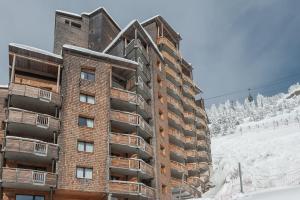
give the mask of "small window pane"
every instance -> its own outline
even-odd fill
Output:
[[[94,127],[94,121],[91,119],[87,119],[87,127],[92,128]]]
[[[92,179],[92,172],[93,170],[89,168],[86,168],[85,171],[85,178],[88,179]]]
[[[33,200],[33,196],[29,195],[16,195],[16,200]]]
[[[44,196],[35,196],[35,199],[33,200],[44,200]]]
[[[84,168],[79,168],[78,166],[76,173],[76,177],[79,178],[84,178]]]
[[[86,126],[87,122],[86,123],[87,119],[86,118],[80,117],[79,118],[79,123],[78,121],[80,127],[81,126]]]
[[[84,151],[84,142],[78,142],[78,151]]]
[[[91,143],[86,143],[86,152],[92,153],[93,151],[93,144]]]
[[[81,72],[81,79],[88,79],[86,77],[86,73],[85,72]]]
[[[95,79],[95,74],[91,73],[88,73],[88,80],[94,81]]]
[[[86,102],[86,95],[82,94],[80,94],[80,101],[82,102]]]
[[[87,103],[94,104],[95,104],[95,97],[91,96],[87,96]]]

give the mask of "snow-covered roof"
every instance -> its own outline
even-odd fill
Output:
[[[48,56],[54,57],[60,59],[62,59],[62,56],[60,55],[55,54],[47,51],[43,50],[33,47],[21,44],[11,43],[8,45],[11,47],[15,47],[21,49],[30,51],[41,54]]]
[[[135,25],[137,25],[146,36],[149,41],[154,49],[163,61],[165,59],[159,50],[157,46],[154,42],[151,37],[148,33],[141,25],[138,21],[139,20],[132,20],[125,28],[121,30],[121,31],[109,45],[105,48],[103,52],[106,53],[113,47],[125,32],[131,27]]]
[[[65,49],[73,50],[84,53],[90,55],[96,56],[96,57],[104,59],[108,59],[117,61],[129,64],[138,66],[138,63],[134,61],[120,57],[111,55],[104,53],[98,52],[88,49],[80,47],[79,47],[72,45],[64,44],[63,47]]]
[[[116,27],[117,28],[120,30],[121,30],[120,26],[118,24],[107,11],[104,7],[98,7],[98,8],[90,12],[84,12],[80,14],[78,14],[66,11],[58,10],[56,10],[56,14],[57,13],[65,15],[72,16],[70,17],[82,18],[82,15],[91,16],[97,13],[98,12],[104,11],[103,12],[112,22]]]
[[[8,85],[0,85],[0,88],[3,89],[7,89],[8,87]]]

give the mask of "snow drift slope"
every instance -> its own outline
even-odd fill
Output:
[[[283,114],[257,122],[245,123],[239,126],[236,130],[234,134],[225,136],[212,137],[212,147],[214,170],[212,181],[216,187],[210,190],[204,197],[210,197],[214,199],[220,199],[224,200],[237,199],[239,191],[238,166],[239,161],[242,165],[244,191],[247,193],[264,189],[292,185],[300,185],[300,124],[296,117],[299,113],[300,107],[297,107],[290,113]]]

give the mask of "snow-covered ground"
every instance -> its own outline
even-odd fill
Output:
[[[214,169],[211,181],[215,187],[205,194],[202,199],[226,200],[237,199],[241,199],[239,178],[238,173],[238,162],[242,164],[243,183],[245,194],[261,191],[272,188],[278,188],[287,186],[300,185],[300,125],[297,117],[300,110],[300,105],[289,113],[285,113],[256,122],[244,123],[239,126],[234,133],[230,135],[213,137],[212,140],[212,150]],[[256,195],[252,199],[260,199],[259,194]],[[295,192],[300,200],[300,191]],[[251,199],[250,197],[244,197],[243,200]],[[283,199],[291,199],[289,198],[280,198]]]

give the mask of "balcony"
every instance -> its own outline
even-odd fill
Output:
[[[171,161],[171,173],[179,177],[182,177],[182,174],[187,174],[187,170],[186,169],[185,164],[179,163],[181,162]]]
[[[182,89],[183,87],[182,93],[183,95],[189,98],[194,98],[195,97],[195,93],[192,87],[193,86],[183,85]]]
[[[198,130],[196,131],[197,137],[198,140],[202,140],[206,139],[207,135],[205,132],[206,131],[200,130]]]
[[[169,141],[173,144],[176,144],[178,146],[183,146],[184,144],[185,138],[182,132],[178,130],[171,127],[169,127],[168,130],[169,137]]]
[[[183,106],[184,110],[185,110],[189,112],[193,112],[193,111],[195,107],[196,106],[195,101],[190,98],[183,96],[182,97]]]
[[[142,97],[141,95],[136,95],[136,93],[125,90],[124,90],[117,88],[111,88],[111,104],[112,108],[119,110],[125,110],[129,112],[133,112],[136,111],[136,107],[138,104],[137,111],[145,118],[150,118],[152,114],[151,108],[147,103]]]
[[[122,181],[110,180],[109,183],[109,192],[113,194],[112,195],[113,197],[122,198],[127,198],[136,200],[139,199],[139,200],[142,199],[155,199],[155,189],[145,185],[146,184],[136,182]]]
[[[125,50],[126,52],[126,58],[130,59],[133,58],[137,57],[141,57],[143,58],[143,62],[149,62],[149,57],[147,51],[144,47],[139,39],[135,40],[131,40],[131,41],[127,46]],[[135,50],[137,51],[134,51]]]
[[[178,130],[182,130],[182,125],[184,124],[182,118],[177,115],[177,114],[170,112],[168,112],[168,121],[169,125]]]
[[[197,142],[196,137],[190,136],[185,136],[185,143],[187,147],[195,147],[196,145],[196,140]]]
[[[141,94],[144,99],[147,100],[151,99],[152,95],[152,92],[148,85],[147,85],[139,75],[137,78],[134,76],[129,80],[128,81],[126,87],[127,90],[134,92],[138,94]]]
[[[209,147],[208,146],[205,140],[198,140],[197,142],[197,146],[199,150],[205,150]]]
[[[175,199],[181,199],[179,198],[186,199],[190,199],[194,198],[201,197],[201,192],[200,192],[195,188],[188,184],[187,182],[183,181],[180,179],[171,178],[171,181],[170,181],[172,189],[172,198]],[[181,198],[180,196],[181,193]]]
[[[183,128],[184,130],[185,135],[188,136],[194,136],[195,134],[195,128],[194,124],[184,124]]]
[[[181,100],[181,92],[179,88],[180,87],[178,87],[168,80],[166,80],[167,92],[168,94],[178,100]]]
[[[199,177],[195,176],[190,176],[192,177],[188,177],[187,180],[188,184],[193,185],[193,186],[199,188],[197,187],[201,186],[202,181],[201,180]]]
[[[186,167],[188,171],[194,172],[198,172],[199,170],[199,164],[197,163],[186,163]]]
[[[209,157],[207,152],[205,151],[199,151],[199,159],[202,161],[208,162],[209,161]]]
[[[199,152],[196,150],[186,150],[186,155],[188,160],[197,160],[199,156]]]
[[[140,115],[132,113],[122,111],[118,111],[112,110],[111,113],[111,122],[112,126],[116,127],[122,130],[129,132],[136,132],[136,128],[138,128],[138,134],[140,134],[145,138],[147,138],[152,137],[153,133],[152,127],[143,119]]]
[[[11,106],[16,107],[24,109],[51,115],[55,115],[56,109],[56,107],[60,107],[61,105],[61,98],[59,94],[57,93],[41,89],[40,88],[27,85],[12,83],[9,87],[9,94],[11,97]]]
[[[59,150],[58,145],[49,143],[47,143],[37,140],[23,138],[17,137],[7,136],[6,139],[5,147],[4,147],[3,151],[5,151],[5,158],[12,160],[23,161],[27,161],[29,160],[33,162],[46,163],[51,163],[53,159],[54,160],[58,160],[58,152]]]
[[[4,167],[3,169],[2,186],[5,188],[13,188],[29,190],[29,189],[33,190],[50,191],[51,188],[56,188],[57,176],[56,174],[42,171],[38,171],[25,169],[15,168],[10,168]]]
[[[199,106],[196,106],[196,114],[197,116],[206,118],[206,113],[204,109]]]
[[[47,141],[53,138],[53,134],[54,132],[58,132],[60,128],[60,120],[51,116],[24,110],[10,107],[8,110],[8,116],[7,123],[8,121],[7,131],[8,129],[10,135],[17,136],[21,137],[36,138],[43,140],[47,140]]]
[[[165,69],[166,71],[166,75],[167,79],[173,83],[177,86],[183,85],[182,84],[182,80],[179,73],[176,72],[167,65]]]
[[[185,75],[186,74],[182,74],[183,83],[189,85],[190,86],[194,86],[194,82],[193,81],[190,77]]]
[[[158,37],[157,40],[157,44],[163,44],[165,45],[173,51],[173,54],[179,56],[177,57],[181,57],[179,52],[175,45],[168,39],[165,37]]]
[[[186,111],[183,113],[184,119],[184,121],[187,123],[193,123],[195,121],[195,117],[194,112],[190,112]]]
[[[168,109],[179,115],[182,115],[183,111],[183,107],[182,106],[181,101],[178,100],[168,95],[167,96]]]
[[[200,162],[198,163],[200,171],[201,172],[205,172],[209,170],[209,166],[207,162]]]
[[[141,159],[129,158],[115,157],[111,157],[110,160],[110,167],[112,172],[115,173],[125,175],[133,176],[137,176],[137,173],[139,173],[140,177],[144,179],[149,179],[154,177],[154,171],[152,166],[146,163],[142,160]]]
[[[170,152],[170,158],[175,161],[182,162],[184,162],[186,158],[186,156],[184,148],[171,144],[170,144],[169,148]]]
[[[132,154],[138,154],[143,158],[147,159],[153,157],[153,148],[142,138],[138,136],[134,135],[125,134],[111,133],[110,135],[110,139],[111,147],[113,152],[124,152]]]

